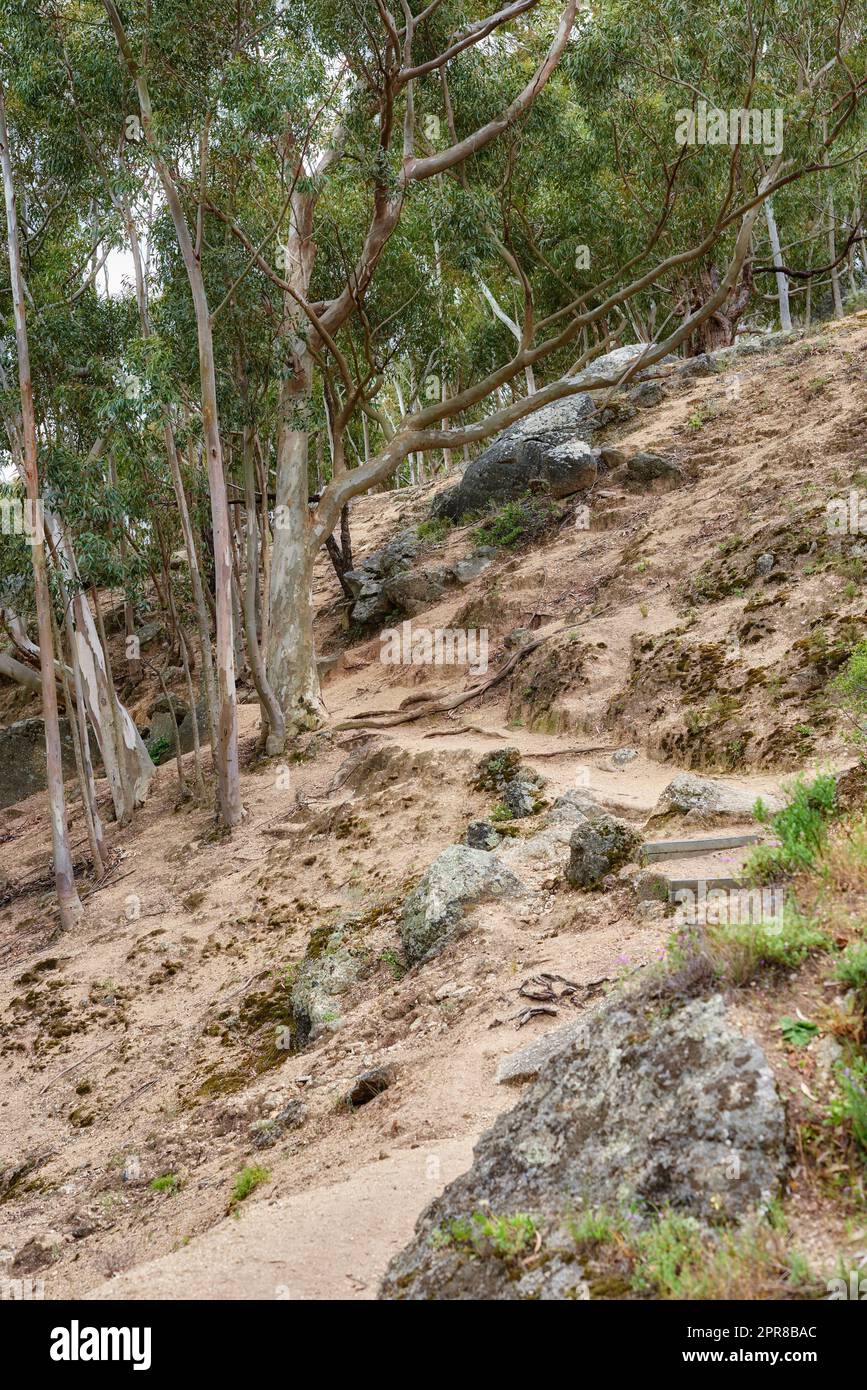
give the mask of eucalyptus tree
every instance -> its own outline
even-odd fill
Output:
[[[50,61],[42,18],[20,4],[9,8],[0,51],[7,92],[7,117],[19,165],[19,232],[25,298],[29,307],[29,333],[40,471],[40,496],[53,570],[66,587],[72,611],[71,628],[87,713],[97,737],[117,819],[125,823],[145,797],[154,767],[129,713],[118,698],[93,613],[82,588],[79,567],[82,537],[73,533],[75,515],[101,530],[109,490],[104,457],[105,435],[99,409],[106,350],[123,334],[124,309],[105,311],[93,288],[111,243],[103,224],[94,229],[94,206],[85,189],[87,174],[65,115],[60,71]],[[0,362],[0,411],[6,435],[4,455],[25,476],[24,444],[14,403],[15,366],[4,341]],[[0,294],[0,315],[9,323],[10,299]],[[84,549],[96,533],[86,523]]]
[[[45,734],[47,782],[51,820],[55,883],[62,928],[72,928],[83,913],[76,887],[70,847],[63,778],[60,732],[54,665],[54,638],[41,506],[36,419],[34,409],[24,284],[21,265],[15,185],[7,125],[4,87],[0,79],[0,159],[4,196],[11,291],[15,325],[20,403],[21,444],[31,527],[30,541],[39,635],[42,698]]]

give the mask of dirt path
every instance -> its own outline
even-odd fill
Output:
[[[237,1219],[229,1218],[187,1247],[139,1266],[86,1294],[87,1299],[162,1300],[373,1300],[388,1262],[409,1240],[417,1215],[441,1190],[471,1164],[473,1139],[463,1138],[437,1144],[435,1153],[421,1146],[391,1154],[358,1170],[350,1179],[333,1185],[316,1187],[287,1199],[252,1206]]]

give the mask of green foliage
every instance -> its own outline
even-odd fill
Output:
[[[757,801],[754,813],[759,822],[769,828],[779,841],[779,846],[760,846],[750,855],[745,869],[752,882],[767,883],[782,875],[789,875],[814,868],[818,857],[827,842],[828,828],[836,808],[836,780],[831,774],[821,774],[811,783],[798,779],[789,795],[788,803],[780,811],[770,812],[761,801]]]
[[[173,751],[173,741],[167,737],[161,737],[151,741],[147,746],[149,754],[153,763],[159,765],[167,760],[171,755]]]
[[[832,689],[839,695],[842,706],[852,720],[852,741],[863,755],[867,750],[867,641],[861,641],[851,652],[845,667],[832,683]]]
[[[846,1064],[837,1068],[837,1077],[840,1089],[840,1098],[831,1111],[831,1122],[846,1126],[861,1152],[862,1160],[867,1164],[867,1058],[861,1052],[855,1052]]]
[[[476,529],[473,536],[477,543],[505,549],[516,549],[537,539],[549,529],[557,516],[557,512],[550,502],[529,497],[507,504],[490,519]]]
[[[496,1216],[475,1211],[470,1218],[459,1218],[434,1231],[431,1236],[431,1242],[436,1248],[449,1247],[460,1249],[478,1257],[493,1256],[505,1260],[514,1259],[534,1244],[537,1234],[537,1227],[531,1216],[519,1213],[511,1216]]]
[[[270,1179],[270,1171],[264,1167],[247,1165],[234,1177],[230,1204],[233,1208],[245,1200],[258,1186]]]
[[[859,995],[867,997],[867,942],[850,943],[844,950],[835,967],[835,978],[847,988],[856,991]]]
[[[181,1185],[181,1180],[177,1174],[169,1173],[153,1179],[150,1184],[150,1188],[155,1192],[173,1195],[178,1191]]]
[[[705,948],[718,976],[735,985],[745,984],[763,969],[779,967],[793,969],[802,963],[810,954],[829,949],[829,938],[817,925],[803,918],[787,906],[782,921],[730,923],[707,927]]]
[[[818,1025],[811,1022],[790,1016],[784,1016],[778,1021],[783,1040],[790,1046],[802,1047],[808,1045],[819,1033]]]
[[[428,520],[420,524],[417,529],[417,534],[419,539],[436,543],[444,540],[452,529],[453,523],[450,518],[443,517]]]

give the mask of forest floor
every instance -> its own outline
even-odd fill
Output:
[[[103,884],[84,885],[86,917],[73,934],[59,935],[50,892],[46,800],[40,794],[0,813],[0,968],[0,1277],[42,1279],[46,1297],[372,1298],[389,1257],[403,1246],[425,1204],[470,1162],[473,1141],[518,1094],[495,1079],[502,1058],[577,1015],[573,1008],[517,1026],[521,982],[543,969],[583,985],[583,1003],[664,954],[671,923],[639,916],[629,887],[580,894],[547,864],[525,868],[535,901],[477,907],[472,930],[430,963],[402,973],[396,921],[401,902],[442,849],[464,841],[468,820],[490,816],[492,797],[473,785],[481,756],[511,745],[547,779],[546,800],[578,785],[639,827],[678,770],[710,771],[757,795],[780,792],[794,775],[850,763],[844,728],[825,692],[838,647],[867,634],[863,549],[858,535],[828,538],[824,503],[867,483],[867,320],[861,314],[768,354],[738,358],[724,374],[676,381],[663,398],[610,431],[613,444],[675,457],[685,477],[677,491],[635,493],[600,484],[589,531],[567,518],[413,620],[414,625],[489,627],[492,670],[506,656],[513,629],[558,633],[497,689],[453,712],[377,731],[333,730],[305,738],[285,762],[258,758],[256,705],[240,705],[244,822],[230,838],[215,832],[212,807],[178,802],[174,764],[163,765],[132,828],[108,830],[117,861]],[[339,656],[323,687],[332,725],[434,688],[461,688],[467,672],[382,664],[380,639],[352,632],[334,575],[324,563],[316,575],[321,649]],[[355,918],[369,966],[341,1002],[342,1027],[294,1054],[274,1047],[288,979],[319,929]],[[738,993],[731,1006],[764,1046],[787,1104],[800,1104],[804,1068],[787,1054],[771,1021],[811,1008],[816,983],[807,970]],[[822,1268],[866,1238],[801,1172],[791,1183],[786,1206],[802,1247]],[[437,484],[359,499],[351,511],[356,562],[396,531],[424,520]],[[355,1076],[376,1064],[395,1067],[395,1084],[358,1110],[343,1103]],[[303,1102],[303,1122],[270,1148],[254,1147],[255,1124],[295,1100]],[[456,528],[430,548],[431,563],[446,564],[473,549],[473,528]],[[233,1203],[234,1177],[254,1165],[262,1170],[251,1196]],[[618,767],[610,753],[626,744],[640,756]],[[73,841],[83,840],[80,808],[73,803]],[[776,564],[761,574],[755,560],[770,552]]]

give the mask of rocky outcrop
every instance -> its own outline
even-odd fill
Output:
[[[629,861],[638,852],[642,838],[625,821],[605,813],[576,823],[570,837],[570,857],[566,876],[574,886],[584,889],[598,888],[606,876]]]
[[[520,751],[512,746],[484,756],[480,761],[475,785],[477,789],[487,791],[498,797],[503,819],[519,819],[535,814],[546,805],[542,793],[546,780],[535,771],[522,765]]]
[[[668,1017],[655,1016],[649,1003],[636,996],[616,999],[598,1010],[573,1040],[544,1062],[539,1078],[513,1110],[502,1115],[477,1144],[472,1167],[424,1211],[411,1244],[389,1266],[379,1295],[384,1299],[571,1298],[582,1276],[570,1227],[580,1211],[629,1208],[641,1224],[655,1211],[672,1208],[704,1222],[739,1221],[767,1208],[777,1195],[787,1162],[784,1111],[762,1048],[731,1025],[721,996],[692,1002]],[[474,1222],[514,1218],[533,1221],[539,1258],[525,1266],[501,1248],[482,1254],[465,1239]]]
[[[359,980],[365,964],[365,957],[352,943],[351,923],[329,932],[315,933],[292,989],[291,1003],[295,1029],[295,1045],[302,1046],[329,1032],[334,1032],[342,1026],[340,998]]]
[[[153,759],[158,765],[175,757],[174,726],[166,695],[161,695],[150,708],[150,723],[147,735],[147,745]],[[194,715],[187,703],[173,696],[174,715],[177,722],[181,752],[185,754],[193,750],[194,744]],[[204,700],[197,705],[195,714],[200,744],[210,743],[210,729]]]
[[[358,567],[346,573],[344,578],[355,599],[351,612],[352,621],[364,625],[390,614],[416,615],[437,602],[449,588],[464,586],[482,574],[491,564],[497,553],[493,547],[480,546],[452,564],[426,567],[413,565],[424,547],[414,529],[409,529],[400,532],[383,547],[366,557]]]
[[[676,776],[662,792],[647,821],[647,827],[656,830],[663,826],[679,824],[709,826],[720,824],[749,822],[753,820],[753,811],[757,798],[755,792],[732,783],[682,772]],[[769,811],[780,810],[782,803],[779,798],[763,794],[762,801]]]
[[[624,480],[627,486],[634,490],[667,490],[681,486],[684,481],[684,472],[676,461],[664,456],[643,452],[639,452],[632,456],[626,464]]]
[[[399,531],[387,544],[371,554],[355,569],[346,572],[344,579],[356,599],[351,613],[354,622],[363,624],[388,611],[388,602],[384,593],[384,585],[390,579],[407,572],[422,545],[413,529]]]
[[[592,394],[577,388],[617,376],[644,350],[643,345],[629,345],[604,355],[570,380],[574,393],[541,408],[508,428],[467,467],[459,484],[436,498],[431,515],[460,521],[536,490],[559,499],[589,489],[605,466],[602,456],[589,443],[593,433],[609,420],[609,411],[598,412]]]
[[[46,764],[44,723],[39,717],[16,722],[0,730],[0,809],[14,804],[46,788]],[[63,774],[66,779],[76,774],[73,745],[67,720],[60,720]],[[95,764],[99,762],[99,753],[94,740],[90,741]]]
[[[468,929],[464,907],[505,897],[516,898],[527,893],[525,885],[491,853],[457,844],[443,851],[430,866],[419,884],[403,903],[400,915],[400,936],[407,965],[413,966],[432,958]]]

